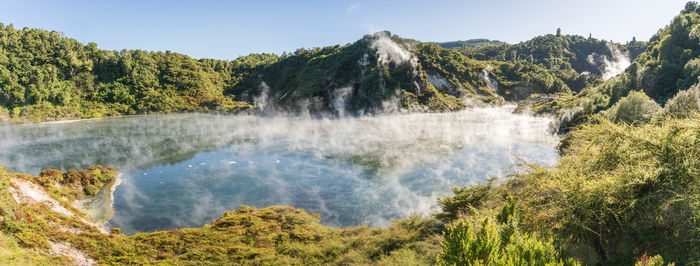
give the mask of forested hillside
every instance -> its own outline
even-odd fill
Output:
[[[215,60],[196,60],[180,54],[168,52],[120,51],[107,51],[98,49],[95,43],[84,45],[57,32],[33,29],[17,30],[10,26],[0,25],[0,104],[10,116],[36,121],[45,120],[98,117],[107,115],[218,110],[228,111],[246,107],[245,103],[233,101],[231,97],[225,97],[223,93],[232,78],[231,73],[235,63]]]
[[[651,117],[657,115],[661,108],[669,104],[669,100],[680,95],[690,95],[692,90],[679,94],[700,81],[700,16],[696,2],[689,2],[683,11],[671,21],[669,25],[659,31],[650,39],[648,49],[641,53],[622,74],[610,79],[599,85],[590,87],[573,97],[560,100],[538,102],[534,108],[536,112],[557,112],[563,120],[564,125],[569,127],[585,122],[591,115],[605,111],[609,117],[629,123],[649,122]],[[677,98],[668,108],[675,108],[675,104],[683,104],[685,109],[694,109],[696,104],[689,99],[682,103]]]
[[[634,59],[646,49],[647,43],[634,40],[623,45],[590,37],[586,38],[574,35],[548,34],[550,35],[539,36],[527,41],[513,45],[493,46],[476,49],[462,49],[461,52],[471,58],[479,60],[522,61],[533,63],[552,70],[559,70],[564,71],[572,69],[579,73],[587,72],[601,76],[605,75],[604,60],[615,60],[616,52],[627,53],[627,57]]]
[[[466,107],[464,99],[486,102],[519,101],[533,94],[570,94],[599,83],[604,70],[596,60],[614,60],[611,48],[628,49],[633,56],[645,45],[641,42],[619,45],[577,36],[542,36],[521,44],[472,48],[447,49],[435,44],[406,39],[384,32],[368,35],[351,44],[299,50],[281,55],[253,54],[230,61],[209,59],[195,59],[174,52],[149,52],[137,50],[108,51],[98,49],[95,43],[84,45],[57,32],[35,29],[16,29],[11,26],[0,25],[0,119],[19,121],[44,121],[132,114],[186,112],[228,112],[252,111],[347,115],[403,110],[417,112],[434,112],[456,110]]]

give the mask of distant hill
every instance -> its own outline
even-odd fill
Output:
[[[458,49],[462,48],[469,49],[473,49],[485,47],[496,46],[509,45],[505,42],[496,40],[482,39],[471,39],[469,40],[456,41],[444,42],[435,42],[439,45],[444,48],[451,49]]]
[[[549,69],[572,69],[580,73],[586,72],[601,76],[605,75],[604,60],[612,61],[624,56],[627,61],[633,60],[646,49],[646,42],[634,41],[624,45],[597,39],[574,35],[561,35],[547,34],[549,35],[538,36],[530,40],[513,45],[487,46],[477,49],[466,49],[460,50],[468,57],[479,60],[520,61],[525,61],[537,64]]]

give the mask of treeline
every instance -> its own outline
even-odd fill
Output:
[[[473,49],[492,46],[497,46],[506,45],[508,43],[496,40],[480,39],[471,39],[469,40],[458,41],[442,42],[435,43],[439,45],[443,48],[454,49],[466,48],[469,49]]]
[[[212,110],[231,111],[245,107],[246,103],[238,102],[224,93],[231,83],[233,69],[238,65],[244,65],[249,62],[229,62],[217,60],[196,60],[180,54],[168,52],[148,52],[137,50],[107,51],[98,49],[94,43],[83,45],[75,40],[64,37],[59,33],[27,28],[20,30],[0,24],[0,105],[14,117],[25,116],[32,120],[96,117],[119,114],[158,113]]]
[[[422,44],[417,46],[416,53],[423,67],[429,75],[444,78],[449,84],[450,89],[462,92],[462,96],[475,95],[493,95],[500,96],[508,100],[518,101],[534,93],[546,94],[559,93],[570,94],[574,91],[578,91],[589,85],[600,81],[599,77],[582,74],[572,70],[567,72],[549,69],[536,64],[523,61],[484,61],[471,59],[458,51],[450,49],[442,49],[434,44]]]

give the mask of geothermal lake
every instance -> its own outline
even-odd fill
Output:
[[[153,115],[66,122],[0,126],[0,162],[12,171],[38,174],[43,168],[80,169],[97,164],[121,168],[123,182],[116,188],[114,205],[115,215],[109,222],[109,227],[120,227],[125,233],[144,232],[182,227],[198,227],[241,205],[260,207],[275,205],[291,205],[321,214],[323,224],[334,226],[349,226],[363,224],[374,226],[386,225],[392,219],[437,211],[436,198],[449,195],[453,186],[485,183],[489,177],[502,176],[513,170],[518,157],[533,163],[552,165],[558,160],[555,149],[558,139],[549,130],[550,118],[511,114],[513,107],[488,107],[443,114],[402,114],[371,117],[328,119],[288,117],[230,116],[199,114]]]

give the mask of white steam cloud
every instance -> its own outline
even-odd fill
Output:
[[[410,52],[401,45],[395,42],[384,32],[378,32],[374,34],[370,44],[371,48],[376,50],[377,57],[381,63],[392,63],[395,65],[399,65],[407,63],[411,65],[414,70],[417,66],[417,58]]]
[[[608,56],[595,53],[588,55],[587,60],[590,64],[598,68],[602,74],[602,78],[605,80],[612,78],[624,72],[625,69],[631,65],[631,60],[628,52],[621,52],[617,47],[610,43],[605,43],[610,52],[613,58],[609,58]]]
[[[260,91],[261,91],[259,95],[253,98],[253,100],[254,104],[259,111],[264,113],[265,109],[268,105],[268,97],[270,89],[268,85],[263,81],[262,81],[259,86]]]
[[[353,88],[350,86],[334,90],[333,96],[332,103],[335,114],[339,117],[344,117],[347,109],[346,107],[346,103],[352,95]]]

